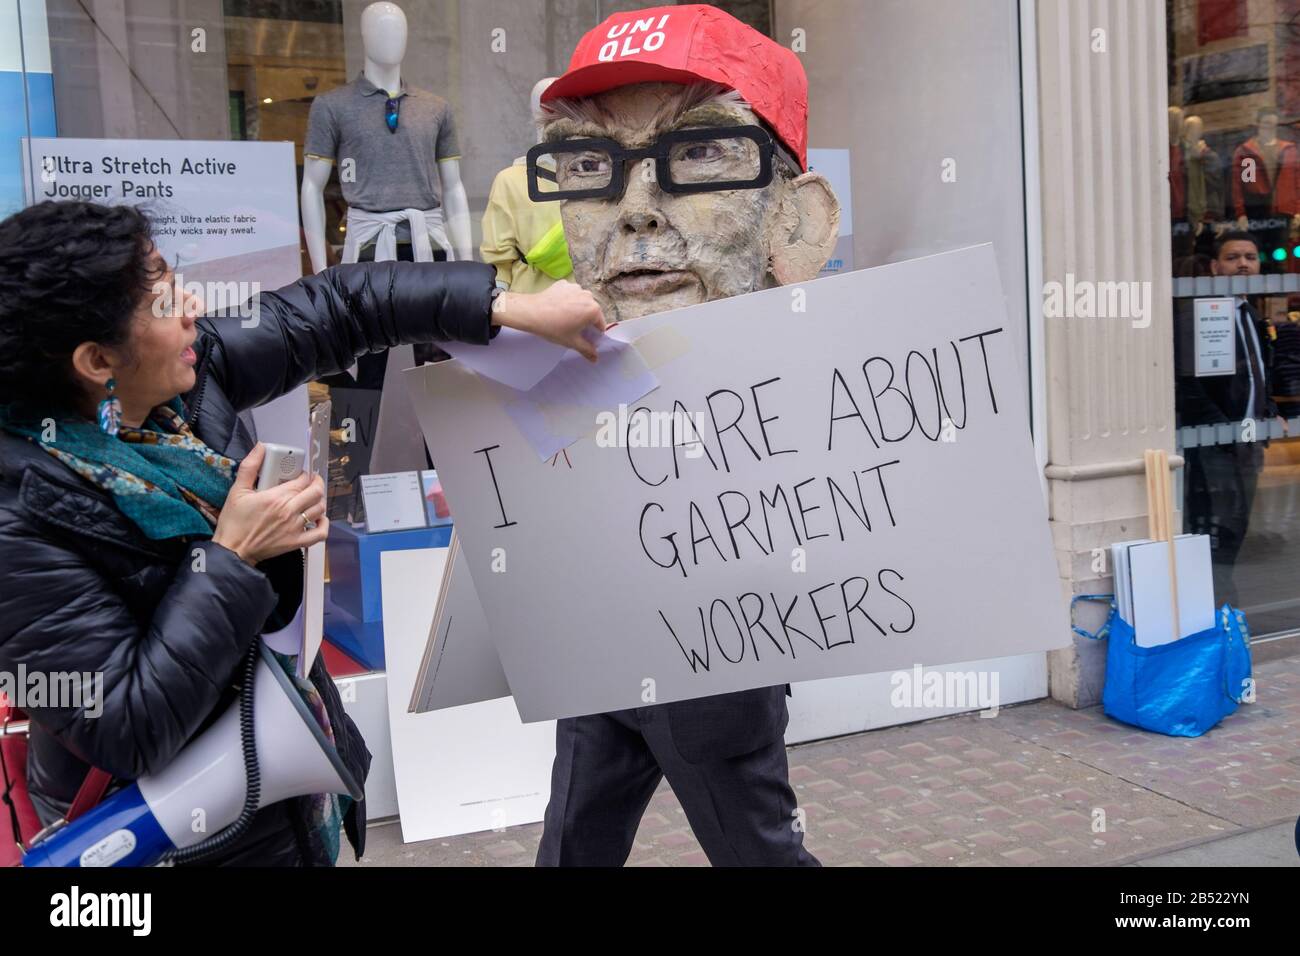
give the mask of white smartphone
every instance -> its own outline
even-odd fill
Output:
[[[297,477],[303,470],[305,459],[305,451],[300,448],[268,442],[264,443],[265,457],[259,473],[257,486],[258,490],[266,490]]]

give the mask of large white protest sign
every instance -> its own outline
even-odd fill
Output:
[[[612,331],[635,341],[660,384],[631,409],[612,409],[563,455],[543,462],[507,412],[506,389],[453,361],[408,371],[416,408],[456,522],[457,534],[520,714],[531,721],[661,703],[780,683],[1042,651],[1068,644],[1069,630],[1027,423],[1024,374],[1006,318],[993,249],[982,246],[641,318]]]

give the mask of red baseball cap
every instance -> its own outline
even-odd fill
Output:
[[[728,14],[710,5],[688,4],[615,13],[580,39],[565,73],[542,92],[542,104],[557,98],[581,98],[641,82],[716,82],[739,93],[806,170],[807,126],[807,78],[801,62],[794,53]]]

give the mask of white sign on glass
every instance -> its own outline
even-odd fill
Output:
[[[1236,373],[1236,304],[1232,296],[1194,299],[1193,326],[1194,354],[1195,358],[1194,373],[1197,377],[1232,375]]]

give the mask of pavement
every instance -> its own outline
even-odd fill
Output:
[[[827,866],[1300,866],[1293,831],[1300,812],[1300,654],[1255,664],[1257,699],[1199,738],[1175,738],[1142,731],[1107,718],[1099,707],[1074,710],[1049,699],[1003,708],[991,719],[968,713],[790,747],[790,777],[806,819],[805,845]],[[542,827],[537,824],[404,845],[396,823],[371,827],[364,859],[356,864],[345,850],[341,866],[532,866]],[[662,784],[641,821],[629,866],[696,866],[709,865],[668,785]]]

